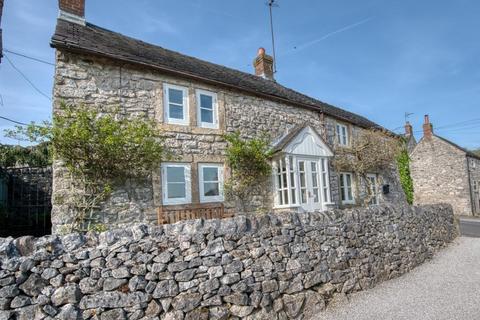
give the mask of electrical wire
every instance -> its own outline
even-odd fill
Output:
[[[46,64],[51,66],[55,66],[55,64],[41,59],[30,56],[20,53],[16,52],[6,49],[3,50],[3,51],[8,53],[23,57],[31,60]]]
[[[17,124],[21,125],[26,126],[29,124],[21,122],[2,116],[0,116],[0,119],[3,119],[11,122]]]
[[[4,56],[12,67],[14,69],[30,84],[33,89],[34,89],[40,94],[49,100],[52,101],[52,99],[46,94],[41,91],[21,70],[17,68],[10,58],[5,54]]]

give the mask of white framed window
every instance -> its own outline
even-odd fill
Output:
[[[321,160],[321,170],[322,188],[322,192],[323,198],[326,203],[331,203],[329,183],[329,181],[328,160],[323,158]]]
[[[218,129],[218,110],[217,97],[216,93],[211,92],[203,90],[197,89],[196,92],[197,114],[197,122],[199,127],[210,128]]]
[[[169,84],[164,84],[164,99],[165,121],[167,123],[185,125],[189,125],[188,98],[188,88]]]
[[[199,180],[200,202],[204,203],[211,202],[220,202],[224,200],[223,193],[223,165],[219,164],[198,164],[199,174]]]
[[[292,156],[288,156],[279,159],[274,162],[275,181],[276,187],[276,207],[289,207],[297,205],[297,181],[295,173],[296,171],[296,164]]]
[[[163,205],[186,204],[191,203],[191,168],[190,164],[180,163],[162,163],[162,178],[163,200]]]
[[[348,146],[349,142],[348,129],[349,128],[345,125],[337,123],[336,126],[336,130],[337,144],[341,146]]]
[[[367,186],[370,190],[370,196],[372,197],[369,202],[370,205],[378,205],[379,203],[379,189],[378,185],[377,176],[376,174],[367,174],[366,179],[367,177]]]
[[[344,172],[339,174],[340,180],[340,196],[342,204],[354,204],[353,187],[353,177],[352,173]]]

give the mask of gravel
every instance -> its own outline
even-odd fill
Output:
[[[427,320],[480,319],[480,238],[473,238],[459,237],[447,248],[442,250],[431,260],[400,277],[383,283],[372,289],[351,295],[342,301],[332,303],[325,312],[319,314],[318,320],[358,320],[362,319],[369,320],[382,319],[408,320],[417,319]]]

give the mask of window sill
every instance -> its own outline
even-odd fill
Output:
[[[219,128],[210,128],[193,126],[188,124],[183,125],[179,124],[165,123],[159,123],[160,128],[164,130],[165,131],[182,133],[203,134],[219,135],[219,136],[223,135],[223,130]]]
[[[276,205],[272,208],[274,209],[290,209],[297,208],[301,207],[301,205],[295,204],[293,205],[281,205],[283,206]]]

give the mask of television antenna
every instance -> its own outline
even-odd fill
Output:
[[[266,3],[269,7],[270,22],[271,36],[272,42],[273,62],[273,72],[276,73],[277,71],[276,56],[275,47],[274,32],[273,21],[273,17],[272,8],[274,7],[278,7],[278,5],[276,2],[276,0],[268,0],[268,2]]]
[[[409,117],[415,113],[413,113],[405,112],[405,124],[407,122]]]

